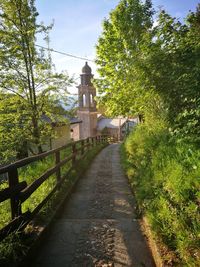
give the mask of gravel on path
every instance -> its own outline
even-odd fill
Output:
[[[119,267],[123,266],[138,267],[154,267],[155,265],[146,241],[139,224],[135,211],[136,205],[127,180],[124,174],[120,163],[119,144],[112,144],[102,150],[95,158],[90,167],[80,180],[75,190],[66,204],[60,216],[56,218],[52,228],[33,263],[31,267],[101,267],[106,267],[110,266]]]

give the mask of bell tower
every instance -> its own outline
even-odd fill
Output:
[[[96,136],[97,130],[97,114],[96,103],[94,99],[96,95],[96,90],[91,81],[93,77],[92,71],[87,62],[86,62],[84,67],[82,69],[82,73],[80,76],[81,80],[81,84],[77,87],[78,89],[78,100],[79,104],[78,111],[77,113],[79,118],[82,122],[80,126],[80,138],[83,139],[89,137]]]

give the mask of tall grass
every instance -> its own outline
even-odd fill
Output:
[[[180,143],[170,136],[168,132],[163,125],[158,125],[153,129],[144,124],[138,126],[134,132],[128,137],[122,149],[126,171],[136,196],[140,211],[144,213],[149,219],[153,230],[170,249],[174,251],[179,259],[179,266],[200,266],[200,254],[199,250],[200,246],[200,217],[199,213],[200,195],[200,150],[192,146],[185,143]]]

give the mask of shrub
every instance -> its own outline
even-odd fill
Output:
[[[199,266],[199,257],[200,217],[199,213],[200,195],[199,191],[200,187],[200,152],[197,148],[185,143],[180,143],[171,137],[164,124],[157,124],[157,127],[152,128],[145,124],[138,126],[136,129],[126,140],[123,148],[126,159],[126,169],[131,184],[135,192],[140,211],[144,213],[149,218],[152,228],[168,247],[176,252],[180,260],[181,266]]]

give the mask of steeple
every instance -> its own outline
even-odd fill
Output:
[[[82,74],[80,75],[81,77],[81,85],[92,85],[91,80],[93,77],[91,68],[88,64],[87,62],[86,62],[82,69]]]
[[[95,97],[96,95],[96,90],[92,83],[92,80],[93,76],[91,67],[89,66],[87,62],[86,62],[82,69],[82,73],[80,75],[81,80],[81,84],[78,87],[78,97],[79,101],[78,114],[79,119],[82,120],[81,128],[80,133],[80,138],[85,138],[89,137],[94,136],[96,135],[97,127],[97,114]]]
[[[82,69],[82,74],[80,75],[81,79],[81,83],[78,87],[79,91],[78,96],[79,94],[79,110],[85,110],[92,111],[96,111],[96,103],[94,99],[94,98],[96,95],[96,90],[93,85],[91,80],[93,77],[92,70],[88,63],[86,62]]]
[[[85,65],[82,69],[82,74],[91,74],[92,72],[91,67],[89,66],[87,61],[86,60]]]

